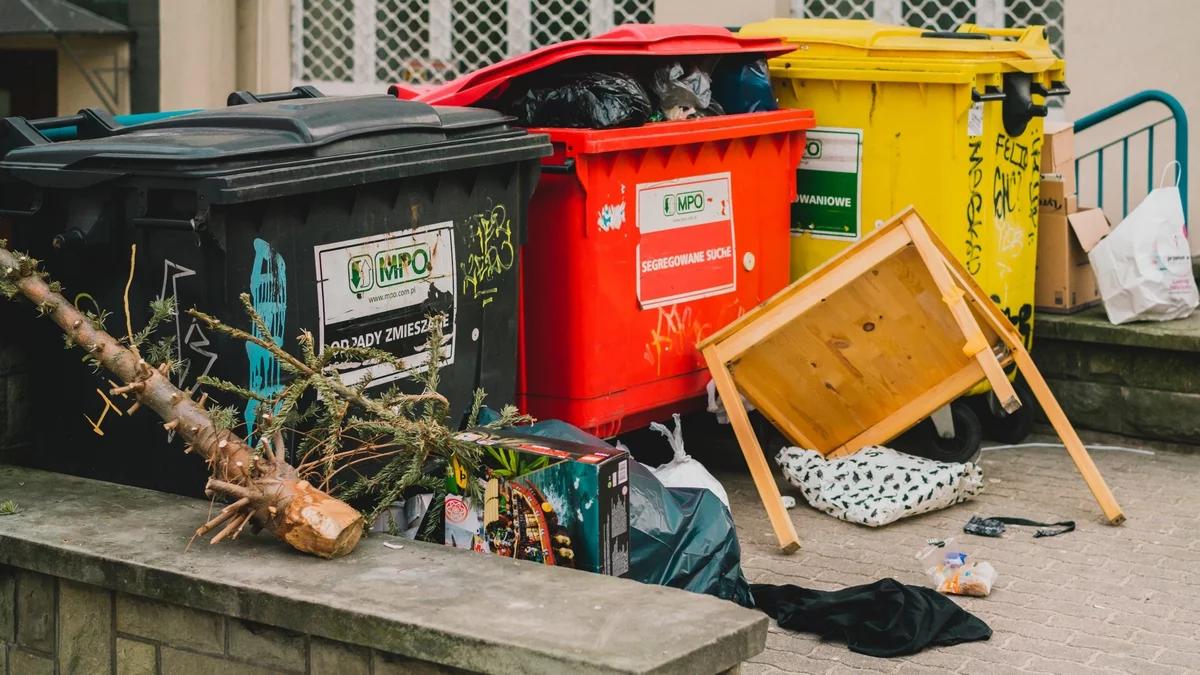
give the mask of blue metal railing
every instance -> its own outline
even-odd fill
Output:
[[[1121,145],[1121,217],[1128,215],[1130,190],[1129,161],[1129,150],[1130,140],[1144,133],[1147,137],[1147,191],[1155,188],[1155,167],[1154,160],[1156,128],[1169,122],[1174,122],[1175,142],[1175,158],[1181,168],[1179,184],[1184,213],[1187,214],[1188,196],[1186,177],[1188,166],[1188,130],[1187,117],[1183,107],[1175,97],[1161,90],[1146,90],[1116,102],[1081,118],[1074,123],[1074,131],[1078,133],[1144,104],[1154,102],[1163,104],[1171,112],[1169,116],[1147,125],[1077,157],[1075,161],[1077,180],[1077,194],[1082,195],[1083,177],[1080,171],[1081,161],[1096,156],[1096,207],[1104,208],[1104,183],[1105,151],[1117,145]]]

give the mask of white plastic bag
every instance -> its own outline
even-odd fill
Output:
[[[1159,185],[1101,241],[1088,254],[1095,273],[1106,313],[1113,324],[1142,320],[1165,321],[1187,317],[1200,303],[1200,296],[1193,276],[1189,244],[1185,230],[1185,220],[1178,185],[1167,187]]]
[[[729,500],[725,489],[708,471],[701,463],[688,455],[684,448],[680,415],[675,413],[673,431],[659,423],[651,423],[650,429],[657,431],[666,437],[674,453],[672,460],[656,468],[649,467],[651,471],[665,487],[703,488],[711,491],[730,509]]]
[[[729,421],[724,404],[716,390],[715,382],[710,379],[707,384],[707,411],[714,414],[718,424],[724,425],[728,425]],[[742,396],[743,405],[748,413],[756,409]]]
[[[929,540],[926,548],[916,554],[916,558],[921,561],[932,584],[940,593],[981,597],[989,595],[998,575],[995,569],[989,562],[979,561],[975,555],[956,542],[954,538],[943,540]]]
[[[391,533],[410,539],[416,539],[421,522],[434,496],[430,493],[424,493],[405,498],[399,499],[378,515],[371,525],[370,532]]]

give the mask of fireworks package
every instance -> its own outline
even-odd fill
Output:
[[[471,476],[456,463],[451,464],[444,505],[445,543],[453,547],[623,577],[629,570],[629,458],[625,451],[603,444],[590,444],[488,429],[472,429],[460,433],[457,438],[482,447],[481,475]]]

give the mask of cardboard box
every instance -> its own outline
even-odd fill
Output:
[[[1100,301],[1099,289],[1087,253],[1112,229],[1102,209],[1087,209],[1069,214],[1042,213],[1039,219],[1037,272],[1035,292],[1035,303],[1038,310],[1056,313],[1072,313],[1096,304]]]
[[[1067,194],[1076,194],[1074,132],[1072,123],[1066,122],[1047,121],[1045,125],[1044,136],[1041,158],[1041,173],[1046,174],[1056,174],[1061,176],[1066,188]]]
[[[1039,216],[1050,215],[1058,215],[1065,216],[1075,211],[1071,206],[1074,202],[1074,194],[1068,191],[1061,176],[1054,174],[1044,174],[1041,176],[1039,202]]]
[[[481,446],[485,476],[469,476],[456,465],[451,468],[444,505],[445,543],[459,548],[623,577],[629,570],[629,459],[626,452],[603,445],[593,445],[489,429],[471,429],[456,435],[456,439]],[[470,480],[479,481],[484,503],[473,503],[468,488]]]

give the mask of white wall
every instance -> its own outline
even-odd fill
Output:
[[[166,110],[223,106],[236,76],[236,0],[160,0],[160,109]]]
[[[289,1],[285,0],[159,0],[160,42],[160,110],[223,107],[230,91],[247,90],[257,92],[283,91],[290,88]]]
[[[1200,1],[1184,0],[1065,0],[1065,34],[1068,79],[1072,92],[1065,105],[1068,118],[1075,119],[1136,92],[1147,89],[1162,89],[1178,98],[1191,118],[1190,161],[1197,161],[1200,134],[1200,70],[1200,42],[1194,32],[1200,21]],[[1150,103],[1139,114],[1106,128],[1098,128],[1076,138],[1077,155],[1167,115],[1163,107]],[[1120,217],[1118,174],[1122,161],[1119,146],[1108,153],[1105,160],[1106,184],[1105,209],[1113,220]],[[1132,185],[1130,207],[1136,204],[1146,192],[1145,151],[1144,139],[1130,146]],[[1200,166],[1192,165],[1188,179],[1193,252],[1200,252]],[[1159,169],[1174,150],[1173,125],[1163,125],[1156,131],[1155,169]],[[1080,179],[1094,182],[1093,176],[1082,166]],[[1081,192],[1081,202],[1090,201],[1086,186]]]

